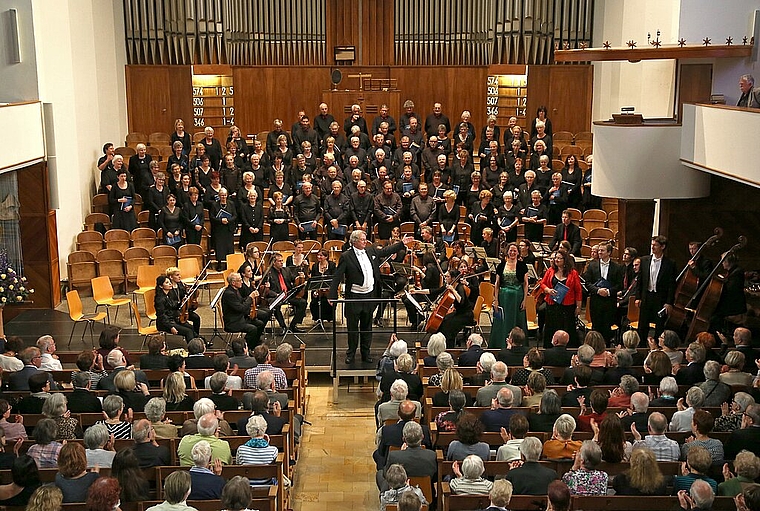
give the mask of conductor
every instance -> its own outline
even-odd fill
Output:
[[[338,286],[345,275],[345,293],[347,299],[362,299],[367,301],[346,303],[345,311],[348,325],[348,349],[346,353],[346,364],[352,364],[361,338],[361,356],[363,362],[373,363],[370,351],[372,336],[372,321],[374,309],[377,305],[376,299],[380,297],[381,288],[380,265],[388,256],[401,250],[414,241],[413,236],[406,236],[400,241],[382,248],[376,248],[368,245],[366,233],[360,230],[354,230],[350,236],[351,247],[342,254],[329,291],[329,297],[332,301],[337,298]]]

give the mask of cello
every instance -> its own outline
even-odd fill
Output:
[[[716,309],[719,302],[727,275],[719,274],[719,270],[723,268],[723,262],[728,256],[745,247],[747,243],[747,239],[744,235],[738,237],[738,242],[722,255],[721,259],[700,287],[696,294],[702,293],[700,301],[696,309],[685,339],[689,342],[693,341],[700,332],[707,331],[712,317]]]
[[[672,309],[665,324],[665,328],[680,332],[688,317],[691,313],[692,303],[699,294],[699,288],[702,283],[699,282],[694,272],[690,271],[690,263],[697,261],[703,250],[716,244],[723,235],[723,231],[721,227],[716,227],[713,235],[701,245],[697,251],[689,260],[676,279],[678,283],[676,288],[675,297]],[[709,278],[704,280],[709,282]]]

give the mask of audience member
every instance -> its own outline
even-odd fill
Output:
[[[695,446],[700,446],[705,448],[710,454],[712,458],[712,464],[719,464],[723,462],[724,456],[724,449],[721,441],[708,436],[713,429],[714,425],[714,420],[712,416],[708,411],[702,410],[696,410],[692,419],[692,432],[694,436],[687,438],[687,440],[681,447],[681,459],[685,460],[690,449]]]
[[[458,461],[454,461],[452,469],[456,477],[450,481],[450,485],[452,493],[461,495],[478,494],[484,494],[489,493],[493,486],[492,482],[482,477],[485,471],[483,459],[476,455],[469,455],[461,462],[461,469]]]
[[[587,440],[582,443],[580,448],[575,454],[574,459],[574,463],[571,469],[563,475],[562,479],[567,485],[573,495],[607,495],[608,475],[606,472],[595,469],[602,462],[602,452],[599,446],[593,441]]]
[[[667,482],[660,469],[654,453],[649,449],[645,447],[641,447],[633,450],[630,459],[630,469],[614,477],[612,485],[616,495],[632,495],[636,496],[663,495],[667,495]]]
[[[87,429],[84,434],[84,442],[86,449],[87,468],[93,468],[97,466],[101,468],[110,468],[114,457],[116,453],[109,433],[105,425],[101,424],[95,424]]]
[[[166,411],[164,399],[156,397],[150,399],[145,406],[144,412],[154,431],[156,439],[169,439],[178,437],[177,426],[173,425],[171,419],[166,418],[165,413]]]
[[[733,463],[735,474],[730,471],[727,463],[724,464],[722,471],[724,477],[724,481],[718,485],[718,490],[717,494],[721,496],[735,496],[741,493],[748,485],[752,485],[760,474],[760,459],[753,453],[743,449],[736,457]]]
[[[207,441],[203,440],[195,444],[191,451],[193,465],[190,469],[191,483],[191,492],[189,498],[191,500],[209,500],[220,499],[226,480],[221,477],[222,467],[221,461],[217,459],[212,466],[211,461],[212,454],[211,447]]]
[[[120,499],[124,502],[139,502],[144,500],[149,491],[149,484],[144,476],[140,466],[140,462],[133,448],[126,448],[118,451],[114,458],[111,468],[111,475],[118,480],[121,488],[121,492]],[[162,466],[168,463],[161,463]]]
[[[561,401],[557,393],[554,389],[550,389],[543,392],[539,407],[538,413],[531,413],[528,418],[530,426],[528,430],[538,432],[552,432],[555,422],[561,414]]]
[[[7,506],[26,506],[35,490],[40,486],[40,481],[38,468],[34,459],[27,455],[21,455],[15,459],[11,468],[11,482],[0,486],[0,505]]]
[[[703,373],[706,380],[698,385],[705,395],[703,406],[707,407],[714,407],[721,406],[725,403],[730,402],[732,391],[731,387],[721,380],[721,367],[720,363],[714,360],[709,360],[704,364]]]
[[[748,406],[742,417],[741,429],[734,429],[724,446],[725,456],[726,459],[734,459],[742,448],[746,448],[755,454],[760,456],[760,405],[754,404]]]
[[[198,421],[197,426],[197,433],[189,435],[183,436],[178,446],[177,452],[180,466],[192,466],[192,457],[191,453],[193,445],[202,440],[206,440],[211,446],[214,461],[219,458],[223,464],[230,464],[232,460],[230,446],[228,442],[217,437],[216,434],[219,427],[219,420],[214,412],[203,415]]]
[[[680,448],[678,442],[669,438],[665,435],[668,425],[667,419],[662,413],[654,412],[648,417],[648,434],[643,441],[640,433],[637,428],[636,424],[632,424],[631,429],[634,439],[634,449],[644,446],[651,450],[655,455],[657,461],[678,461],[680,457]]]
[[[507,388],[512,392],[513,402],[522,402],[522,392],[519,387],[506,383],[508,371],[506,364],[502,362],[496,362],[491,369],[491,382],[478,390],[476,401],[478,406],[486,407],[490,407],[494,399],[501,388]]]
[[[81,444],[75,443],[66,443],[61,449],[58,461],[58,466],[59,470],[55,477],[55,485],[61,489],[64,503],[73,502],[85,502],[87,497],[87,493],[91,485],[99,476],[97,467],[93,472],[87,472],[87,463],[85,449]]]
[[[35,460],[39,468],[56,468],[58,465],[58,459],[62,444],[55,440],[58,434],[56,422],[51,419],[42,419],[36,425],[32,435],[36,443],[29,447],[26,453]]]
[[[86,501],[86,505],[87,511],[120,511],[120,497],[121,489],[118,480],[112,477],[100,477],[90,486]]]
[[[147,508],[146,511],[198,511],[185,503],[191,492],[191,477],[188,471],[179,470],[171,473],[164,482],[164,493],[165,501],[157,505]]]
[[[469,455],[474,454],[479,456],[485,461],[490,460],[490,448],[488,444],[480,440],[483,430],[483,424],[475,415],[468,413],[464,413],[457,422],[456,435],[456,439],[450,443],[447,450],[446,459],[461,461]]]
[[[544,443],[543,452],[543,457],[550,459],[572,459],[576,452],[580,449],[582,442],[573,440],[572,436],[576,428],[576,423],[574,418],[568,414],[562,414],[555,422],[552,433],[552,438]]]
[[[553,469],[542,465],[538,462],[542,452],[542,445],[539,439],[534,437],[527,437],[521,444],[519,449],[523,459],[512,464],[512,467],[506,475],[506,479],[513,485],[515,494],[521,495],[525,494],[530,495],[545,495],[551,482],[558,479],[558,473]]]
[[[389,451],[384,469],[377,472],[376,479],[378,487],[381,491],[389,490],[389,486],[384,476],[389,467],[394,464],[401,464],[405,469],[408,477],[423,477],[430,476],[432,481],[437,479],[437,464],[435,451],[428,449],[423,449],[421,445],[423,438],[422,428],[417,422],[409,421],[404,425],[403,432],[404,445],[400,451]]]
[[[704,447],[699,446],[695,446],[689,450],[685,462],[682,467],[681,475],[673,477],[673,491],[675,495],[681,490],[689,490],[694,482],[698,480],[702,480],[708,483],[711,487],[713,492],[717,492],[717,482],[706,475],[709,470],[712,463],[712,458],[710,454]]]

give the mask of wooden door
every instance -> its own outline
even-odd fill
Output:
[[[687,103],[709,102],[712,91],[712,64],[684,64],[680,66],[678,92],[677,120],[681,121],[684,102]]]
[[[184,119],[186,130],[191,134],[199,130],[193,127],[192,102],[192,79],[190,66],[126,66],[127,105],[128,113],[128,128],[130,132],[141,132],[147,135],[154,132],[173,133],[175,118]]]
[[[547,106],[549,112],[548,116],[552,121],[553,131],[569,131],[573,133],[591,130],[592,87],[593,77],[591,66],[563,66],[551,66],[549,80],[549,100]],[[535,111],[528,112],[532,121]]]

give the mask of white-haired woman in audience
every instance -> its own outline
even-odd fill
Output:
[[[602,456],[600,447],[592,440],[586,440],[582,444],[579,450],[575,453],[574,462],[572,469],[563,475],[562,480],[567,484],[572,495],[607,495],[608,477],[608,473],[595,469],[602,462]]]
[[[53,393],[49,398],[44,401],[42,408],[42,414],[55,421],[58,429],[56,440],[69,440],[77,438],[82,438],[82,429],[78,420],[70,417],[70,413],[67,407],[67,399],[65,395],[61,393]]]
[[[667,407],[676,406],[678,400],[677,395],[679,390],[677,382],[673,376],[666,376],[661,379],[658,389],[658,397],[650,401],[649,407]]]
[[[751,387],[753,382],[753,375],[743,371],[745,363],[745,356],[742,352],[735,350],[729,351],[725,357],[725,363],[728,367],[728,371],[721,374],[720,377],[720,381],[729,385],[733,385]]]
[[[395,333],[390,336],[388,344],[378,363],[378,367],[376,375],[376,378],[379,382],[386,373],[395,371],[395,362],[397,358],[408,351],[407,342],[397,339]]]
[[[380,511],[385,511],[387,504],[396,504],[405,492],[414,492],[423,505],[428,503],[419,487],[412,487],[409,483],[406,471],[402,464],[393,464],[386,469],[385,478],[390,488],[380,494]]]
[[[437,357],[438,355],[446,350],[446,343],[445,336],[440,333],[434,333],[429,339],[427,346],[427,351],[428,355],[423,358],[423,365],[426,367],[436,367]]]
[[[704,404],[705,407],[717,407],[729,402],[731,398],[732,392],[731,386],[721,381],[721,366],[719,362],[713,360],[709,360],[704,364],[703,373],[706,380],[698,385],[705,395]]]
[[[745,392],[737,392],[734,396],[730,404],[724,402],[721,406],[721,416],[717,418],[716,417],[714,431],[733,431],[737,429],[741,429],[741,424],[744,413],[749,406],[755,404],[755,399],[749,394]]]
[[[114,395],[109,395],[104,399],[103,406],[104,412],[107,417],[104,421],[100,421],[95,424],[104,424],[110,434],[119,439],[131,439],[131,420],[121,420],[124,413],[124,401],[120,396]]]
[[[469,455],[461,462],[461,469],[458,461],[455,461],[452,468],[456,477],[450,481],[451,490],[453,494],[467,495],[472,494],[486,494],[490,492],[493,487],[493,483],[482,476],[485,471],[483,460],[478,455]]]
[[[218,458],[211,464],[212,454],[212,450],[210,445],[206,440],[201,440],[192,447],[191,454],[194,466],[190,468],[191,482],[191,492],[188,500],[211,500],[220,499],[226,480],[221,477],[222,469],[222,460]]]
[[[428,382],[428,386],[440,386],[444,372],[448,369],[454,367],[454,362],[453,358],[450,353],[444,351],[436,357],[436,365],[440,372],[429,377]]]
[[[552,433],[556,420],[561,416],[561,400],[555,389],[548,389],[543,392],[540,402],[538,413],[532,413],[528,416],[530,427],[530,431]]]
[[[695,411],[703,406],[704,394],[700,388],[695,386],[690,388],[687,392],[686,397],[679,399],[677,403],[678,411],[673,414],[669,427],[669,431],[681,431],[679,432],[691,431],[692,425],[692,419]]]
[[[403,353],[397,357],[394,363],[394,370],[385,372],[380,382],[379,389],[381,393],[381,402],[390,401],[390,388],[393,382],[398,379],[402,379],[407,383],[408,389],[408,399],[420,401],[423,394],[423,387],[421,379],[416,372],[416,364],[414,358],[408,353]]]
[[[752,485],[760,474],[760,459],[751,451],[743,450],[737,454],[733,464],[735,473],[730,472],[728,464],[723,464],[723,471],[724,481],[718,485],[718,490],[717,494],[721,496],[735,496],[742,492],[743,488],[748,485]]]
[[[114,439],[104,424],[100,423],[89,427],[84,434],[84,440],[87,463],[87,467],[90,468],[97,466],[103,468],[110,468],[114,457],[116,453],[114,447]]]
[[[259,465],[272,463],[276,459],[278,452],[277,447],[269,445],[269,437],[266,433],[267,425],[263,417],[259,415],[255,415],[250,417],[246,426],[246,431],[252,438],[237,449],[236,458],[237,464],[244,465]]]
[[[156,435],[156,439],[163,439],[178,438],[177,427],[170,422],[173,422],[165,417],[166,407],[165,399],[156,397],[150,399],[145,406],[145,410],[146,417],[151,423]]]
[[[553,427],[551,440],[544,442],[543,457],[550,459],[572,459],[575,454],[581,447],[582,442],[571,439],[576,427],[576,421],[570,414],[562,414],[556,420]]]

